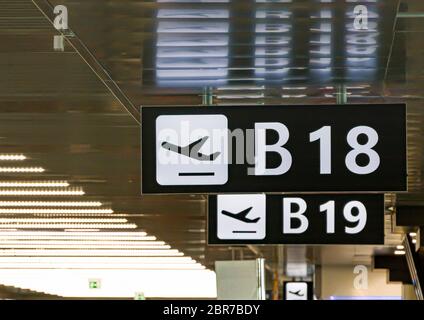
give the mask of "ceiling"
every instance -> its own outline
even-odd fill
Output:
[[[272,246],[243,248],[211,247],[206,246],[206,197],[197,195],[148,196],[140,194],[140,126],[144,124],[137,109],[142,105],[201,105],[206,96],[213,104],[293,104],[334,103],[341,87],[346,88],[348,103],[362,103],[406,101],[408,105],[408,193],[387,196],[387,203],[424,205],[423,159],[424,137],[424,110],[422,102],[424,96],[423,63],[424,2],[415,0],[323,1],[313,0],[249,1],[189,1],[91,0],[77,1],[12,0],[0,2],[0,145],[3,153],[22,153],[28,156],[26,165],[46,167],[45,173],[25,177],[69,181],[72,186],[84,188],[86,201],[101,201],[118,213],[127,214],[129,221],[209,267],[217,260],[266,256],[269,266],[276,266],[287,252]],[[369,256],[375,251],[383,248],[348,246],[306,247],[306,261],[321,263],[353,263],[356,256]],[[348,26],[353,21],[349,15],[356,3],[367,4],[371,8],[370,31],[358,37]],[[61,33],[53,28],[53,6],[63,3],[68,9],[70,30]],[[54,36],[65,36],[65,51],[54,51],[53,46]],[[400,241],[400,236],[392,234],[388,216],[387,242],[394,245]]]

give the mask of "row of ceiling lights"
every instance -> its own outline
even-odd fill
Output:
[[[99,201],[85,201],[80,199],[85,193],[83,189],[72,187],[68,181],[60,180],[17,180],[0,180],[0,283],[28,289],[67,296],[91,296],[99,294],[106,296],[114,296],[119,290],[126,296],[139,285],[141,290],[146,290],[146,280],[151,282],[147,290],[153,290],[155,283],[160,283],[171,276],[172,279],[185,278],[184,283],[192,296],[201,295],[214,296],[214,275],[202,265],[179,251],[143,231],[137,230],[137,225],[121,217],[129,215],[117,214]],[[0,166],[0,172],[7,173],[13,177],[17,174],[37,174],[45,172],[43,167],[8,166]],[[105,283],[109,283],[103,291],[89,292],[84,284],[87,276],[93,273],[103,275]],[[0,162],[11,163],[28,159],[25,155],[0,154]],[[47,269],[50,273],[65,272],[59,285],[55,279],[38,282]],[[162,289],[151,294],[155,296],[171,296],[176,293],[169,282]],[[144,279],[141,284],[126,280],[127,272],[135,272],[134,277]],[[197,274],[198,280],[189,276],[186,271],[202,273]],[[76,198],[76,200],[62,200],[63,196]],[[111,287],[111,283],[120,283],[119,287]],[[49,198],[59,196],[60,200]],[[41,197],[49,197],[45,200],[38,199]],[[204,286],[210,287],[206,292]]]
[[[137,225],[129,222],[127,218],[119,218],[111,208],[104,208],[101,201],[37,200],[7,200],[0,200],[0,268],[28,268],[32,269],[45,268],[133,269],[139,270],[150,269],[175,269],[204,270],[203,266],[164,242],[137,230]],[[82,188],[71,188],[69,181],[42,181],[14,180],[0,182],[0,195],[12,197],[55,196],[81,196],[85,194]],[[44,173],[44,168],[36,167],[1,166],[0,171],[12,173]],[[24,155],[9,155],[1,154],[0,161],[21,161],[28,158]],[[124,231],[131,228],[135,231]]]

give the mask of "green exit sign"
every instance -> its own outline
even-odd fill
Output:
[[[90,279],[89,282],[89,288],[92,289],[100,289],[101,284],[99,279]]]
[[[136,292],[134,298],[136,300],[145,300],[145,297],[143,292]]]

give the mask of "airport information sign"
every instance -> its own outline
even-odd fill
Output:
[[[234,244],[242,245],[251,244],[384,244],[384,194],[321,194],[317,195],[307,194],[296,195],[292,194],[280,195],[250,194],[226,194],[209,196],[208,229],[208,243],[225,245]]]
[[[313,282],[307,281],[309,282],[303,281],[287,281],[283,283],[283,290],[284,294],[283,296],[283,300],[313,300]]]
[[[298,192],[366,192],[407,191],[406,142],[406,106],[402,104],[379,104],[375,105],[312,105],[276,106],[142,107],[142,193],[179,193]]]

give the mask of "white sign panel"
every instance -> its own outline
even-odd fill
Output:
[[[228,179],[228,122],[226,116],[222,115],[212,115],[181,115],[159,116],[156,120],[156,179],[158,184],[166,186],[179,185],[222,185],[226,183]]]
[[[287,282],[285,287],[285,291],[286,299],[284,300],[308,300],[308,286],[306,282]]]
[[[264,239],[266,236],[266,196],[263,194],[249,194],[245,195],[217,195],[217,235],[220,240],[232,240],[245,239],[249,240],[253,239]]]

